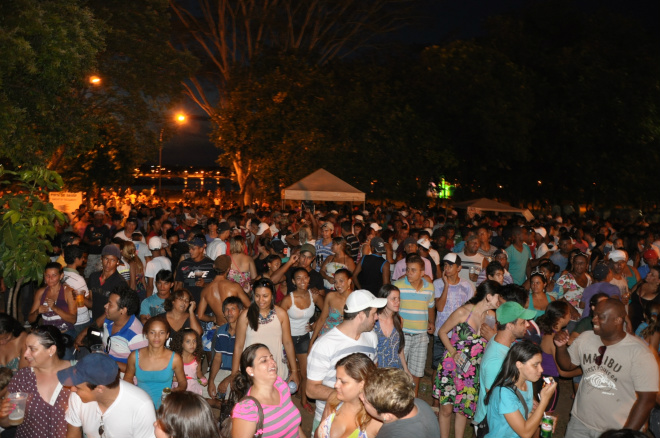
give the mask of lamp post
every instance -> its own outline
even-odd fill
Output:
[[[162,163],[163,141],[163,135],[165,127],[163,126],[160,131],[159,136],[159,154],[158,177],[158,193],[162,198]],[[176,115],[175,120],[177,123],[182,124],[186,122],[187,117],[184,113],[180,113]]]

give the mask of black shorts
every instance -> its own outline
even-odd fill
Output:
[[[296,354],[307,354],[309,348],[311,337],[309,333],[299,336],[292,336],[294,346],[294,350]]]

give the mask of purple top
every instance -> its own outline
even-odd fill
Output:
[[[543,374],[549,376],[555,377],[559,377],[559,372],[556,364],[554,360],[553,355],[548,353],[542,352],[542,360],[541,364],[543,369]]]
[[[582,314],[582,318],[590,316],[590,311],[589,302],[592,296],[598,293],[604,293],[611,297],[614,295],[619,295],[620,291],[618,287],[614,285],[607,282],[599,282],[594,284],[593,284],[584,289],[581,300],[584,304],[584,309]]]

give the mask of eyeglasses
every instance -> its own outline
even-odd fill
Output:
[[[103,416],[101,416],[100,423],[98,431],[98,434],[100,438],[103,438],[104,432],[104,427]]]
[[[598,351],[599,355],[595,358],[594,362],[595,362],[597,366],[600,366],[602,363],[604,355],[607,349],[607,347],[606,346],[602,346],[598,348]]]
[[[106,341],[105,353],[108,354],[110,352],[111,346],[111,342],[112,336],[108,336],[107,340]]]

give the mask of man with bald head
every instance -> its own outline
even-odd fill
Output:
[[[560,368],[566,372],[582,367],[583,376],[573,406],[570,419],[565,436],[573,438],[598,438],[605,430],[625,428],[639,430],[644,426],[654,405],[659,386],[659,375],[658,366],[653,353],[643,341],[625,332],[623,327],[626,315],[625,307],[621,301],[611,298],[598,303],[594,311],[593,320],[593,331],[584,332],[567,348],[568,335],[566,331],[559,332],[553,337],[556,346],[555,359]]]

